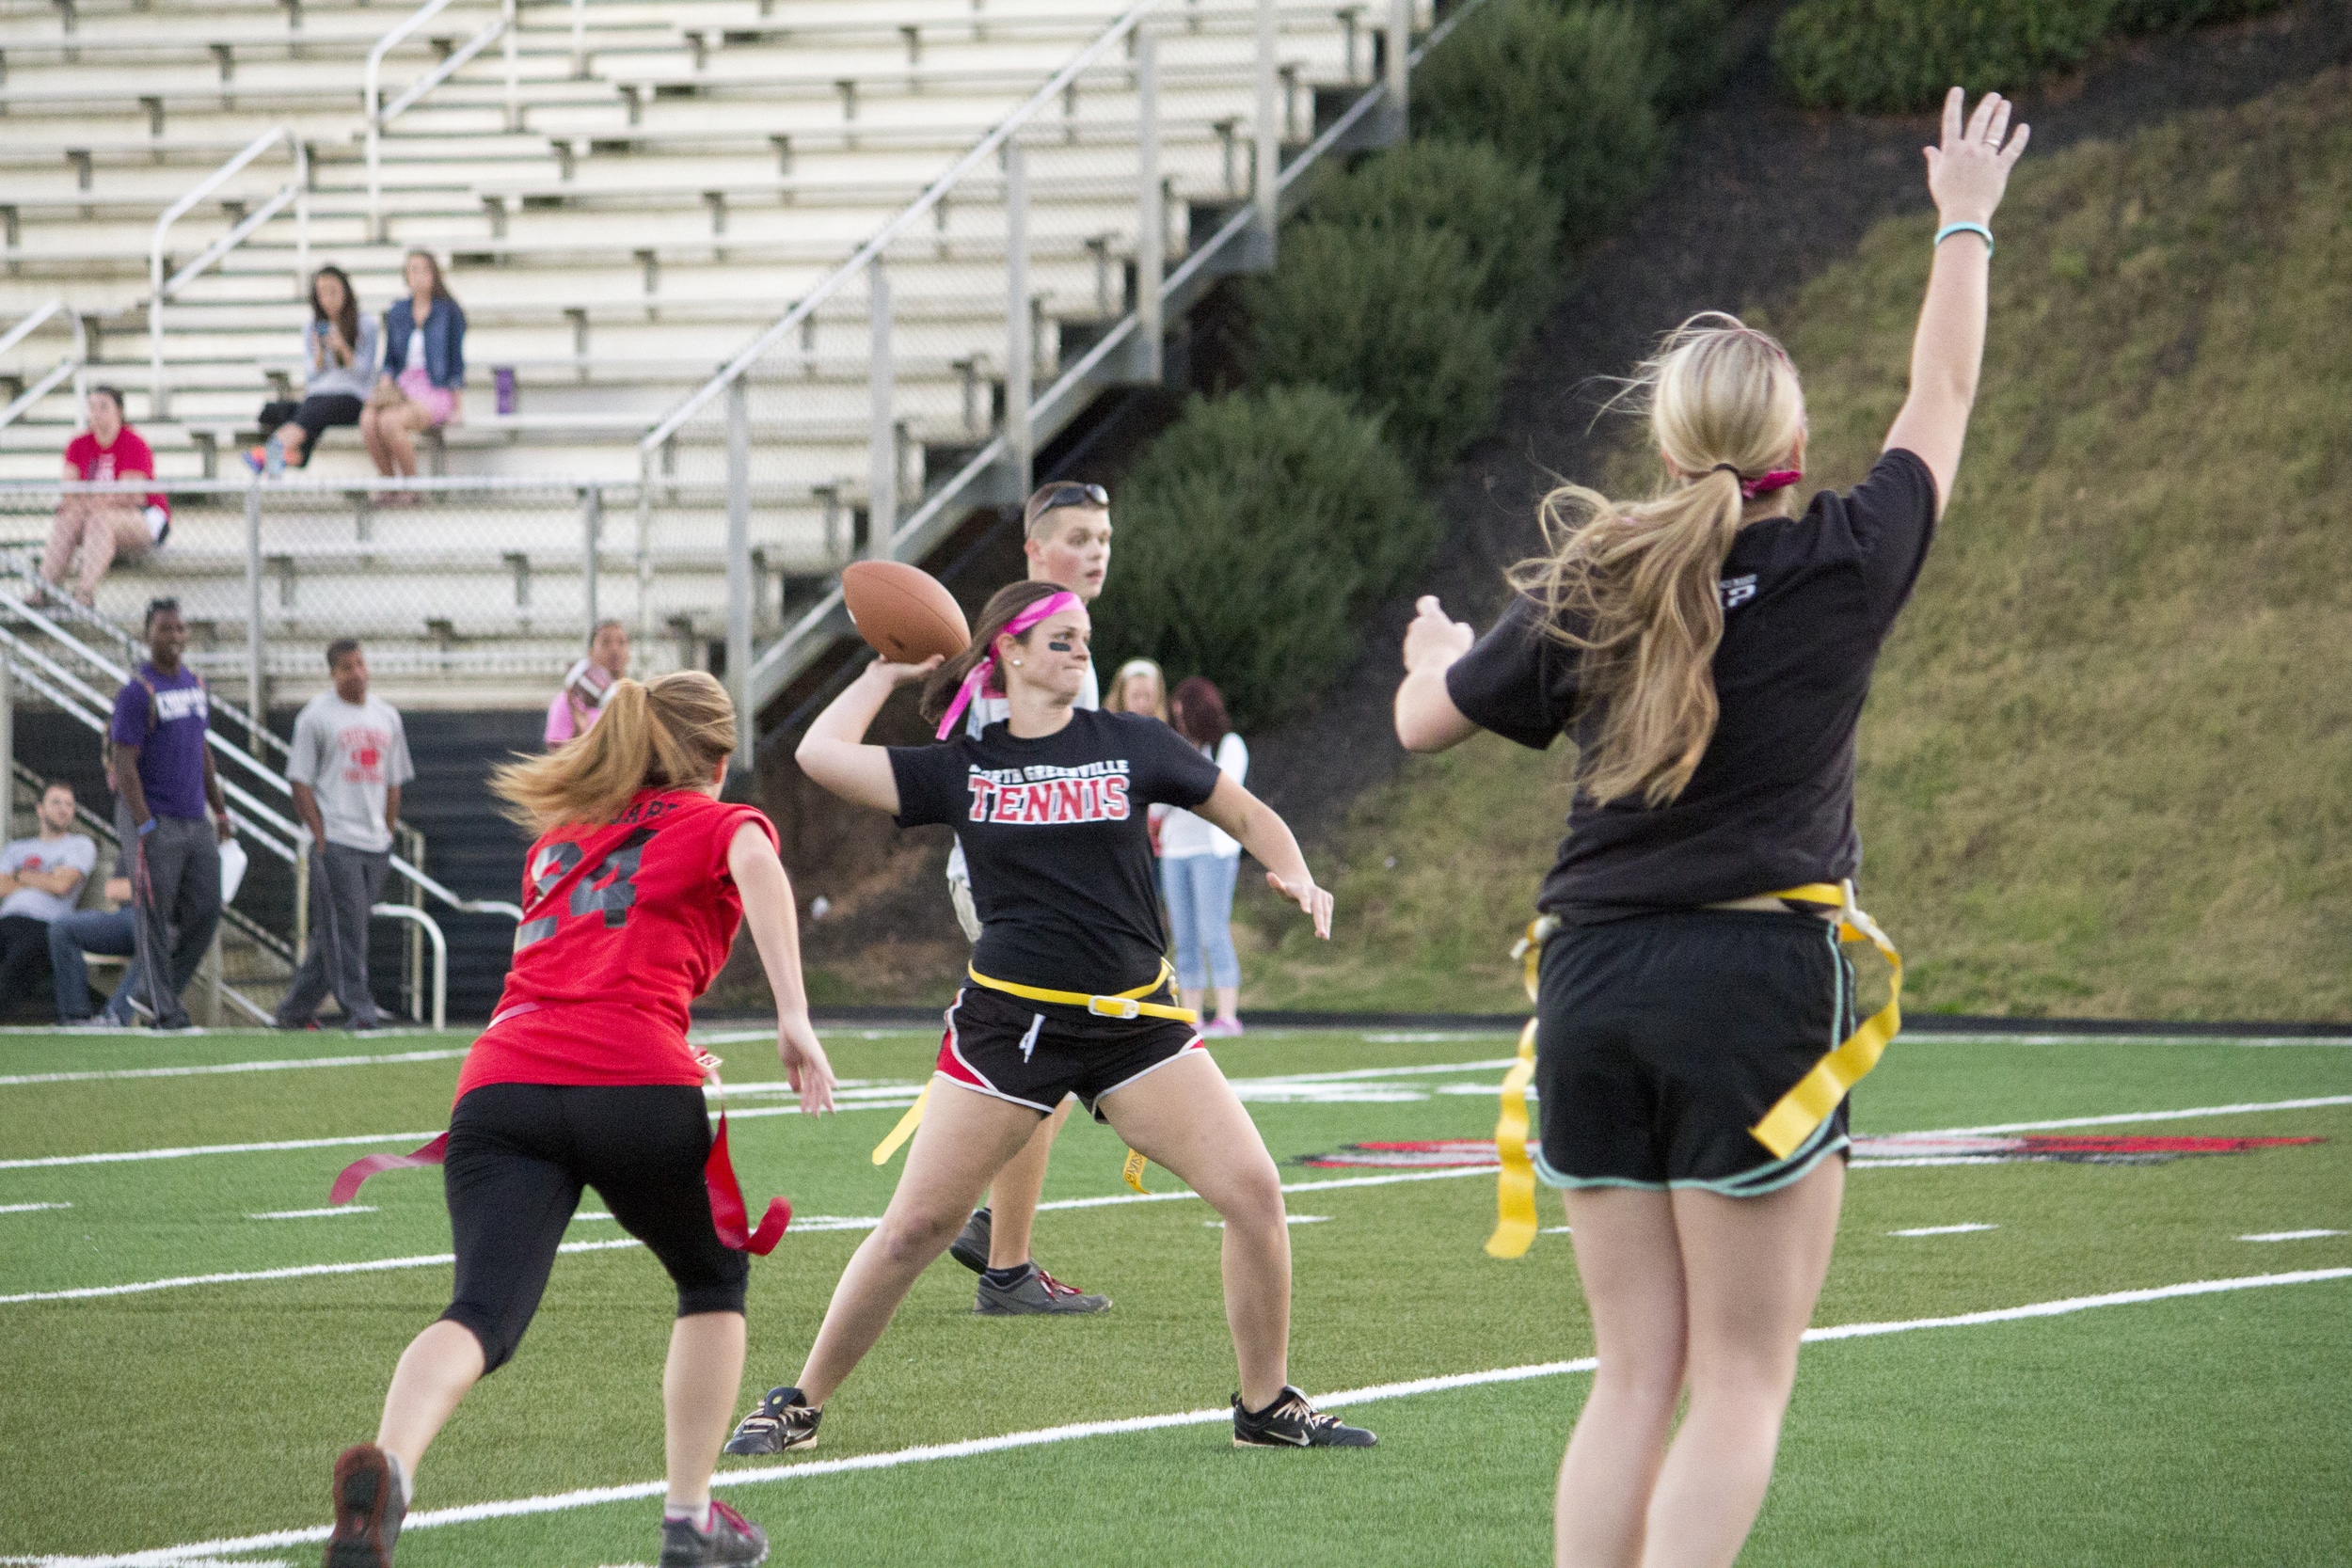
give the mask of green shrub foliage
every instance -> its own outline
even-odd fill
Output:
[[[1663,136],[1650,97],[1659,81],[1657,54],[1642,21],[1615,7],[1562,6],[1555,0],[1491,0],[1429,56],[1413,79],[1411,114],[1417,133],[1433,138],[1489,142],[1512,160],[1539,173],[1562,200],[1565,236],[1575,244],[1608,232],[1646,189],[1659,159]]]
[[[1772,53],[1785,83],[1799,102],[1874,111],[1934,107],[1952,85],[1963,85],[1973,95],[1987,90],[2013,92],[2078,64],[2109,34],[2154,31],[2247,16],[2274,8],[2281,0],[1803,0],[1784,15],[1775,32]]]
[[[1533,169],[1512,162],[1489,143],[1421,139],[1372,154],[1346,171],[1330,165],[1307,199],[1305,214],[1311,221],[1379,234],[1414,230],[1439,230],[1458,236],[1479,276],[1476,297],[1481,307],[1527,318],[1540,310],[1553,280],[1561,204]]]
[[[1194,400],[1134,468],[1119,494],[1116,567],[1095,610],[1098,669],[1109,670],[1138,653],[1160,660],[1172,680],[1200,673],[1218,684],[1239,725],[1274,723],[1310,705],[1351,659],[1364,612],[1405,587],[1435,544],[1438,521],[1378,425],[1339,394],[1315,386]]]
[[[1480,303],[1485,275],[1463,238],[1448,230],[1422,227],[1365,228],[1311,220],[1285,228],[1278,269],[1248,280],[1243,295],[1252,323],[1251,366],[1257,385],[1321,386],[1353,398],[1363,410],[1382,417],[1391,438],[1418,472],[1433,475],[1489,423],[1515,322]]]
[[[1696,104],[1720,85],[1733,64],[1730,0],[1626,0],[1649,35],[1653,58],[1651,101],[1661,113],[1674,114]]]

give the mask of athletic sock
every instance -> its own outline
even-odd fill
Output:
[[[404,1510],[413,1501],[413,1481],[399,1456],[389,1449],[383,1449],[388,1468],[401,1489]]]
[[[1021,1264],[1004,1268],[991,1267],[983,1272],[983,1276],[988,1283],[1000,1289],[1012,1287],[1022,1282],[1029,1274],[1034,1266],[1033,1261],[1025,1261]]]
[[[665,1501],[663,1515],[664,1521],[681,1520],[690,1523],[698,1533],[708,1534],[710,1524],[710,1502],[707,1497],[701,1504],[684,1504]]]

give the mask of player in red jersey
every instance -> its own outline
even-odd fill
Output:
[[[473,1383],[509,1359],[534,1312],[584,1185],[594,1185],[615,1219],[654,1252],[677,1285],[678,1309],[663,1379],[668,1483],[660,1560],[664,1568],[759,1562],[768,1553],[764,1533],[709,1494],[710,1478],[729,1424],[745,1353],[746,1245],[767,1251],[782,1213],[747,1238],[732,1173],[714,1146],[702,1093],[704,1060],[688,1042],[689,1006],[724,964],[739,925],[748,921],[779,1009],[778,1053],[806,1114],[832,1108],[834,1075],[806,1014],[792,895],[772,827],[756,809],[716,800],[736,736],[733,704],[711,675],[692,671],[613,687],[596,728],[553,753],[501,768],[491,786],[538,836],[527,863],[515,958],[497,1013],[464,1062],[442,1159],[457,1260],[452,1306],[405,1350],[392,1377],[375,1443],[348,1449],[334,1467],[335,1525],[326,1568],[388,1568],[421,1457]],[[374,1168],[435,1159],[434,1146],[413,1157],[362,1161],[337,1188],[341,1201]]]

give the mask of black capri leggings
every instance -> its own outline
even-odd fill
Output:
[[[358,425],[365,406],[364,399],[347,394],[332,393],[307,396],[299,402],[274,401],[264,404],[259,421],[264,440],[288,422],[295,423],[305,432],[300,465],[306,467],[324,431],[334,426]]]
[[[456,1253],[453,1299],[442,1318],[465,1326],[481,1341],[488,1371],[510,1360],[539,1304],[557,1252],[585,1186],[594,1186],[622,1227],[653,1250],[678,1288],[678,1315],[743,1311],[750,1265],[744,1253],[724,1247],[712,1224],[703,1173],[711,1140],[701,1088],[676,1085],[585,1086],[497,1084],[474,1088],[458,1102],[451,1120],[443,1175]]]

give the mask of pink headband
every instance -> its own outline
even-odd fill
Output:
[[[990,679],[996,672],[996,657],[993,644],[966,675],[942,719],[935,738],[946,741],[973,700],[983,693]],[[999,635],[1020,636],[1061,610],[1081,607],[1077,595],[1065,590],[1052,594],[1016,613]]]
[[[1722,463],[1711,471],[1724,471],[1732,473],[1739,482],[1742,498],[1752,500],[1761,495],[1795,484],[1803,479],[1802,469],[1772,470],[1758,479],[1751,480],[1742,477],[1735,466]]]

